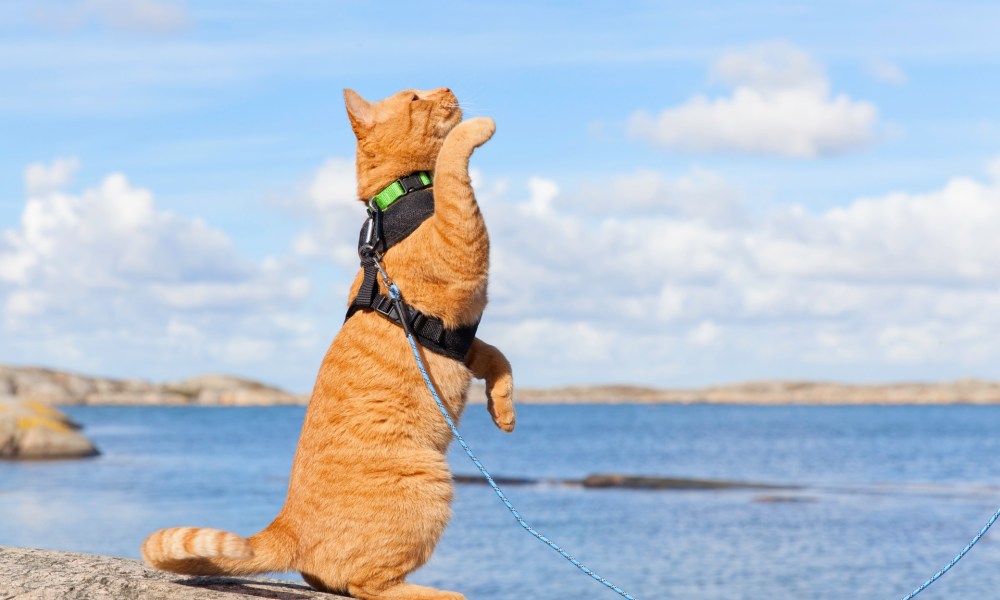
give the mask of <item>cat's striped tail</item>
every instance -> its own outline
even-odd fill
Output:
[[[294,542],[272,523],[270,527],[247,539],[233,533],[207,528],[183,527],[159,530],[148,536],[142,544],[142,556],[149,565],[158,569],[182,574],[203,576],[242,575],[285,571],[293,568],[294,556]]]

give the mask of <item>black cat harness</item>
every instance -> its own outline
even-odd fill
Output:
[[[369,201],[368,214],[360,232],[358,250],[364,277],[360,289],[348,308],[345,321],[360,309],[374,311],[401,327],[400,317],[391,298],[379,292],[377,279],[382,255],[390,248],[407,237],[434,213],[433,178],[428,172],[418,172],[399,179],[388,186]],[[410,328],[422,347],[463,362],[474,340],[479,323],[447,329],[439,318],[424,314],[407,303],[405,307]]]

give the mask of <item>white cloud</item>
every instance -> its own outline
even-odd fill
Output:
[[[252,337],[237,336],[209,342],[209,348],[211,353],[230,364],[253,363],[261,363],[265,362],[274,355],[277,348],[273,342]]]
[[[63,188],[72,182],[80,166],[79,160],[75,157],[65,157],[54,160],[51,164],[33,163],[26,168],[25,175],[25,189],[29,196],[38,195]]]
[[[929,327],[916,325],[906,327],[896,326],[889,326],[878,332],[878,340],[889,362],[912,363],[918,363],[931,357],[939,343],[939,338],[931,332]]]
[[[685,385],[759,377],[826,377],[862,373],[904,378],[968,375],[995,376],[1000,359],[1000,266],[992,260],[1000,251],[993,224],[1000,222],[1000,174],[992,161],[988,177],[956,177],[931,190],[860,198],[818,214],[797,207],[755,218],[744,211],[738,191],[717,173],[697,168],[674,174],[643,169],[570,185],[541,176],[514,183],[474,175],[492,240],[490,305],[479,331],[511,356],[519,381],[535,385],[596,381]],[[294,208],[309,221],[294,241],[294,255],[252,262],[242,257],[226,234],[196,219],[175,215],[157,206],[154,195],[117,174],[80,193],[51,189],[27,199],[19,226],[0,233],[0,305],[4,342],[0,359],[60,364],[84,370],[144,375],[151,359],[159,369],[245,371],[260,375],[314,364],[339,324],[324,297],[322,316],[301,312],[313,287],[295,262],[301,257],[329,263],[320,267],[341,289],[357,270],[356,235],[365,211],[355,198],[353,165],[348,159],[329,159],[306,182]]]
[[[352,272],[358,266],[357,241],[360,228],[365,218],[365,208],[358,199],[354,160],[343,158],[330,158],[314,173],[303,194],[298,198],[296,208],[305,214],[310,221],[310,226],[293,240],[293,247],[296,254],[303,257],[333,259],[337,265]]]
[[[614,333],[601,326],[601,324],[548,318],[535,318],[527,316],[503,331],[502,336],[493,340],[507,352],[523,360],[567,361],[578,367],[582,365],[607,364],[614,351],[612,343],[615,338]]]
[[[990,176],[995,183],[1000,184],[1000,156],[987,162],[986,169],[987,174]]]
[[[1000,357],[1000,244],[994,230],[1000,221],[1000,178],[957,177],[932,190],[858,199],[820,214],[794,208],[763,217],[747,218],[737,201],[707,220],[692,209],[665,209],[638,194],[621,198],[631,187],[622,182],[633,177],[639,190],[673,182],[715,178],[695,171],[671,177],[647,170],[582,183],[582,190],[566,189],[547,201],[550,211],[524,212],[538,188],[527,186],[521,201],[514,192],[483,206],[493,243],[490,303],[481,331],[484,337],[511,351],[515,364],[531,380],[648,381],[652,383],[704,382],[751,377],[834,377],[828,373],[877,373],[877,377],[919,378],[964,375],[996,376]],[[701,198],[705,187],[665,185],[674,195],[660,200],[666,206],[685,207]],[[627,202],[652,203],[653,210],[621,210]],[[595,202],[580,203],[583,192],[594,194]],[[595,345],[606,344],[606,357]]]
[[[555,181],[535,176],[530,178],[527,183],[530,193],[529,199],[521,207],[525,213],[536,217],[543,217],[550,216],[552,212],[552,202],[559,192],[559,188]]]
[[[843,153],[866,145],[873,139],[878,110],[870,102],[856,101],[844,94],[831,95],[829,82],[821,66],[799,48],[787,43],[777,42],[757,45],[721,56],[712,68],[712,77],[732,87],[731,95],[712,99],[700,94],[682,105],[666,109],[655,115],[643,110],[636,111],[629,120],[628,131],[631,136],[664,147],[697,152],[734,152],[777,155],[800,158],[811,158]]]
[[[990,283],[1000,277],[1000,265],[993,257],[1000,255],[1000,238],[994,234],[1000,220],[1000,199],[996,182],[983,182],[962,176],[947,182],[941,189],[919,194],[895,193],[883,197],[860,199],[817,216],[800,213],[789,215],[774,227],[778,230],[752,238],[751,244],[763,270],[776,274],[800,277],[954,284]]]
[[[229,279],[245,277],[253,267],[238,260],[226,235],[196,219],[188,219],[156,210],[151,191],[131,186],[123,174],[113,174],[106,177],[97,188],[86,190],[80,197],[55,191],[31,196],[25,205],[19,229],[5,232],[6,247],[0,257],[0,271],[8,279],[26,284],[44,279],[85,289],[120,287],[135,281],[177,283],[221,276]]]
[[[786,42],[767,42],[750,46],[741,50],[728,52],[719,57],[711,68],[710,75],[711,79],[724,83],[734,88],[749,88],[764,92],[779,92],[792,89],[808,91],[817,96],[823,96],[829,93],[829,83],[821,66],[817,63],[803,50]]]
[[[724,224],[738,222],[744,219],[741,194],[718,173],[695,166],[686,174],[671,178],[656,170],[640,169],[629,174],[612,176],[609,181],[590,182],[577,194],[588,210],[596,214],[608,214],[609,208],[625,211],[639,211],[648,217],[678,216]]]
[[[690,331],[688,335],[688,340],[692,343],[699,346],[710,346],[716,343],[719,339],[722,332],[720,327],[713,320],[704,320],[698,324],[695,328]]]
[[[160,210],[151,191],[134,186],[122,173],[109,174],[96,186],[79,193],[51,189],[66,185],[77,161],[56,161],[51,168],[33,164],[25,171],[30,191],[17,227],[0,232],[0,328],[4,341],[1,360],[67,363],[80,369],[122,373],[123,366],[138,363],[142,369],[129,375],[144,375],[163,363],[188,361],[184,372],[234,369],[227,361],[266,363],[264,349],[285,349],[312,335],[293,325],[295,312],[309,293],[310,283],[289,259],[248,260],[240,255],[228,235],[200,220]],[[206,346],[206,340],[229,340],[236,334],[242,336],[238,345]]]
[[[94,23],[117,30],[161,33],[174,31],[188,25],[189,19],[185,5],[181,2],[173,0],[56,0],[42,3],[35,11],[36,19],[42,24],[59,29],[76,29]]]

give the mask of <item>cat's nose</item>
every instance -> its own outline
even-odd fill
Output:
[[[451,92],[450,88],[444,87],[446,88],[442,88],[443,92],[446,93],[451,93]]]

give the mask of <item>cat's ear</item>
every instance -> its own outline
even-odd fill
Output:
[[[345,104],[352,128],[359,139],[374,123],[374,113],[371,103],[365,99],[352,89],[344,89],[344,94]]]

